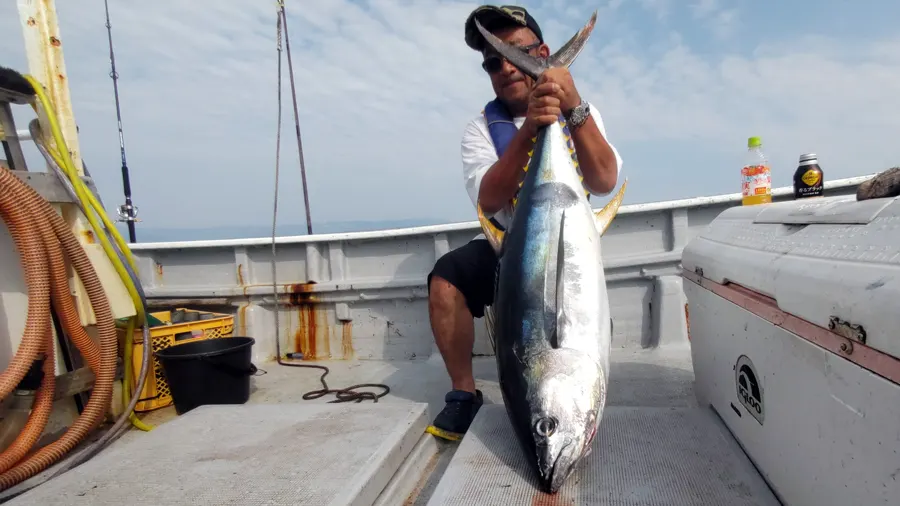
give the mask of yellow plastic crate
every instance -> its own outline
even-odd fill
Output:
[[[177,323],[172,324],[172,311],[162,311],[149,314],[165,323],[150,328],[150,336],[154,353],[173,345],[215,338],[232,337],[234,326],[234,315],[192,310],[185,308],[176,308],[176,312],[211,314],[211,319]],[[148,372],[143,388],[139,393],[139,400],[135,407],[135,412],[147,412],[172,405],[172,397],[159,360],[153,355],[152,365]],[[132,385],[137,384],[143,353],[143,335],[141,329],[136,329],[132,338],[134,343],[132,357]],[[125,337],[126,329],[120,326],[117,330],[121,343]]]

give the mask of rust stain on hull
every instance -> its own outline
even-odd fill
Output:
[[[300,308],[299,315],[298,327],[295,333],[295,349],[303,354],[303,359],[315,359],[317,356],[317,331],[319,327],[317,312],[311,304]]]
[[[294,336],[295,342],[295,351],[302,353],[304,360],[313,360],[319,357],[319,351],[318,347],[320,336],[325,333],[324,343],[328,346],[326,316],[323,311],[317,308],[316,299],[312,292],[315,282],[290,284],[285,287],[290,295],[289,304],[298,308],[298,326]]]
[[[245,284],[244,278],[243,275],[243,264],[238,264],[237,269],[237,276],[239,285],[244,286]]]
[[[294,306],[301,306],[307,303],[314,302],[316,299],[313,293],[313,286],[317,283],[313,282],[309,282],[305,283],[297,283],[285,285],[285,290],[290,294],[289,297],[290,304]]]
[[[239,331],[241,336],[247,336],[246,318],[246,311],[249,305],[250,304],[244,304],[239,307],[238,311],[239,327]]]
[[[345,359],[349,359],[353,357],[354,353],[352,338],[352,322],[348,321],[344,321],[342,324],[342,357]]]

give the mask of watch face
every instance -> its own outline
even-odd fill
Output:
[[[588,110],[589,106],[586,102],[584,102],[573,109],[571,115],[571,119],[573,124],[577,126],[581,124],[586,118],[588,114]]]

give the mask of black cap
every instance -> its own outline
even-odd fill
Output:
[[[528,28],[535,34],[540,42],[544,42],[542,33],[537,23],[524,7],[512,5],[497,6],[485,5],[477,8],[470,14],[465,23],[465,40],[467,45],[477,51],[482,51],[485,44],[484,38],[478,30],[474,22],[476,17],[483,27],[489,31],[502,27],[511,26],[520,26]]]

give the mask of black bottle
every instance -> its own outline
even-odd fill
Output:
[[[817,154],[811,153],[801,155],[799,159],[799,166],[795,172],[793,181],[794,197],[796,199],[816,197],[822,197],[824,194],[824,175],[818,163]]]

